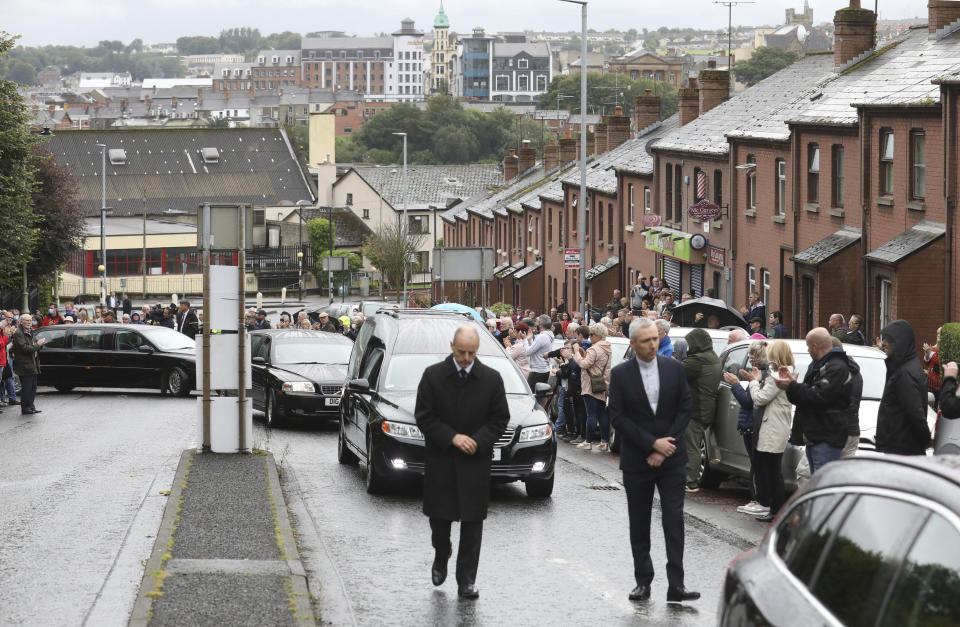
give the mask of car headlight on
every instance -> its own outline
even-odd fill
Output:
[[[315,388],[313,383],[306,381],[293,381],[283,383],[282,388],[284,392],[314,392]]]
[[[420,440],[424,440],[424,436],[418,427],[410,424],[388,421],[384,421],[381,426],[383,432],[394,437]]]
[[[524,428],[520,431],[519,442],[527,442],[543,440],[550,438],[553,432],[552,424],[543,424]]]

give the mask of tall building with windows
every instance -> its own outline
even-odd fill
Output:
[[[483,28],[475,28],[471,36],[461,37],[457,45],[458,59],[454,59],[454,78],[452,82],[452,92],[455,96],[475,100],[485,100],[509,102],[536,102],[542,94],[546,92],[553,77],[553,63],[549,43],[514,42],[506,43],[499,37],[486,35]]]
[[[410,18],[405,18],[401,23],[401,29],[392,33],[395,63],[395,70],[391,73],[388,69],[388,100],[401,101],[418,101],[424,99],[424,72],[423,41],[424,33],[415,28],[414,21]],[[394,77],[391,84],[390,76]]]
[[[432,54],[430,90],[433,93],[452,93],[452,78],[454,63],[454,58],[456,54],[455,45],[455,35],[451,37],[449,20],[442,4],[434,22],[434,44]]]

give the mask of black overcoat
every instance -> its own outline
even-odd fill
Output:
[[[417,424],[425,437],[425,471],[423,495],[423,511],[427,516],[444,520],[481,521],[487,514],[493,446],[505,430],[509,421],[509,410],[502,379],[499,373],[476,359],[467,378],[462,381],[452,355],[444,360],[425,369],[418,388],[415,413]],[[451,443],[457,433],[468,435],[477,442],[477,451],[472,455],[465,454]]]

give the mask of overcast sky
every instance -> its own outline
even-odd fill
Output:
[[[397,30],[403,17],[411,17],[422,30],[431,28],[440,0],[281,0],[275,3],[243,0],[0,0],[0,30],[22,35],[21,44],[30,46],[51,44],[95,46],[100,40],[119,40],[125,43],[139,37],[147,43],[172,42],[183,35],[217,35],[224,28],[243,26],[257,27],[263,35],[288,30],[302,33],[319,30],[343,30],[350,34],[364,35]],[[445,7],[453,31],[466,32],[479,25],[490,31],[555,30],[580,30],[579,6],[551,0],[445,0]],[[588,11],[589,27],[597,30],[688,26],[698,28],[726,28],[728,9],[709,0],[591,0]],[[757,0],[752,4],[743,4],[733,8],[734,25],[782,24],[786,7],[802,8],[803,0]],[[926,0],[878,0],[881,20],[926,16]],[[834,11],[849,4],[848,0],[810,0],[816,22],[831,21]],[[873,9],[874,0],[863,0],[863,7]]]

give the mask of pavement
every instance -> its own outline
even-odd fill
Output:
[[[194,449],[182,453],[152,553],[146,564],[142,583],[129,623],[130,627],[213,625],[287,625],[303,627],[315,624],[306,575],[287,513],[274,458],[269,452],[224,455],[198,452]]]

